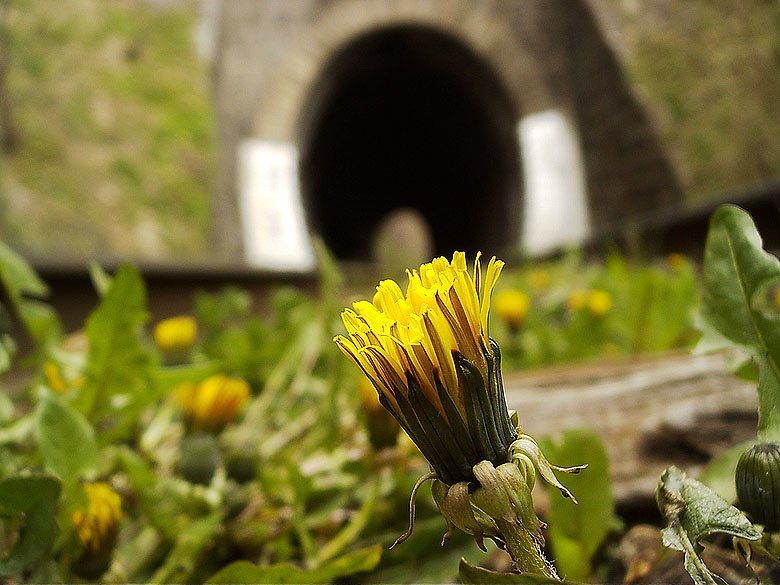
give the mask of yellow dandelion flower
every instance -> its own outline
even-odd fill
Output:
[[[513,330],[518,329],[523,323],[528,314],[531,304],[530,298],[524,291],[513,289],[505,289],[497,293],[495,301],[495,311],[504,322]]]
[[[179,404],[186,417],[190,420],[195,428],[202,430],[218,430],[235,419],[245,404],[250,394],[249,384],[244,380],[239,378],[233,378],[220,374],[208,377],[198,384],[190,383],[184,383],[177,387],[176,391]]]
[[[530,436],[518,433],[506,406],[501,372],[499,346],[489,336],[488,321],[492,292],[504,264],[493,256],[483,274],[479,254],[470,273],[463,252],[456,252],[450,262],[442,256],[407,273],[408,281],[405,293],[392,279],[380,282],[372,301],[359,301],[343,311],[342,318],[347,334],[334,336],[334,341],[371,381],[380,402],[397,420],[434,469],[418,481],[411,493],[409,529],[394,544],[409,538],[414,526],[414,502],[421,485],[432,479],[434,500],[450,524],[472,534],[483,549],[482,538],[488,536],[506,547],[519,568],[557,578],[556,570],[542,555],[540,524],[534,513],[531,491],[535,477],[542,477],[570,497],[568,490],[555,478],[554,470]],[[523,538],[529,547],[515,547]],[[575,473],[583,467],[563,469]]]
[[[587,304],[589,310],[591,314],[598,317],[602,317],[610,311],[613,303],[611,294],[605,290],[595,289],[588,293]]]
[[[518,436],[509,418],[500,381],[500,356],[498,346],[489,337],[488,322],[491,294],[504,263],[492,257],[483,275],[479,254],[470,273],[463,252],[456,252],[451,262],[442,256],[409,272],[405,294],[394,280],[381,281],[372,302],[359,301],[341,314],[348,336],[338,335],[333,339],[342,350],[366,375],[378,392],[379,400],[395,417],[421,450],[442,480],[447,484],[473,478],[472,467],[481,460],[505,461],[508,446]]]
[[[87,510],[76,510],[72,516],[72,522],[78,537],[87,552],[96,553],[107,548],[112,549],[116,541],[120,521],[122,517],[121,498],[106,482],[85,483],[84,488],[87,498]]]
[[[167,353],[181,352],[186,351],[191,348],[197,335],[197,324],[194,318],[187,316],[179,316],[160,321],[155,327],[153,332],[155,341],[160,349]]]

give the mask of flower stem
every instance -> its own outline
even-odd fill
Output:
[[[496,523],[505,542],[506,550],[512,559],[517,569],[522,573],[530,573],[540,575],[557,581],[561,581],[555,568],[545,556],[537,539],[527,530],[517,523],[498,518],[495,518]]]

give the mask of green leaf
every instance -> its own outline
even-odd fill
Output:
[[[138,493],[145,495],[148,490],[156,483],[157,476],[151,466],[134,450],[124,445],[118,447],[117,453],[118,463],[127,474],[131,484]]]
[[[486,585],[493,584],[500,585],[504,584],[511,585],[550,585],[554,584],[559,585],[574,585],[574,581],[560,581],[543,576],[526,573],[521,574],[517,573],[503,573],[490,570],[472,565],[464,559],[461,559],[459,567],[459,574],[462,584]]]
[[[37,411],[37,433],[40,450],[47,467],[61,478],[65,484],[75,483],[83,473],[96,467],[97,463],[97,450],[94,431],[88,421],[68,404],[53,394],[49,393],[43,395]]]
[[[51,307],[37,300],[27,297],[44,297],[48,295],[48,287],[27,262],[0,241],[0,283],[6,290],[11,306],[34,340],[40,345],[45,344],[61,334],[61,327],[58,317]],[[1,347],[0,353],[5,353]]]
[[[695,479],[690,478],[683,472],[673,466],[663,473],[657,486],[656,495],[659,508],[667,524],[662,533],[663,543],[666,547],[684,552],[686,569],[697,584],[708,585],[719,584],[724,581],[708,569],[699,556],[699,541],[708,536],[718,533],[753,541],[759,540],[763,534],[747,518],[742,512],[724,500],[711,489]]]
[[[125,402],[132,407],[148,400],[145,391],[150,360],[141,343],[141,329],[147,318],[145,286],[137,269],[129,265],[124,265],[118,271],[96,310],[89,317],[86,324],[89,347],[87,366],[87,381],[80,395],[78,403],[80,410],[89,415],[95,409],[106,409],[112,396],[124,393],[130,399]]]
[[[780,441],[780,322],[775,314],[765,311],[762,301],[770,287],[775,286],[780,279],[780,261],[774,256],[763,251],[761,239],[748,213],[732,204],[719,207],[712,216],[705,251],[703,271],[703,288],[701,313],[705,326],[705,339],[710,328],[733,343],[744,348],[753,355],[759,370],[759,438],[765,441]]]
[[[759,370],[758,395],[759,400],[758,411],[758,437],[763,442],[780,442],[780,373],[777,368],[780,362],[777,358],[768,354],[756,359]]]
[[[246,561],[237,561],[224,568],[208,579],[207,583],[251,584],[255,583],[304,584],[329,583],[337,579],[372,570],[377,566],[381,557],[381,548],[379,544],[370,547],[351,552],[330,561],[313,570],[303,569],[289,563],[282,563],[266,566],[259,566]]]
[[[11,551],[0,551],[0,576],[8,576],[18,574],[26,568],[39,563],[48,553],[54,540],[56,527],[55,523],[57,503],[60,495],[60,483],[55,477],[42,475],[10,477],[0,481],[0,516],[7,518],[14,518],[24,515],[24,522],[19,531],[19,537]]]
[[[0,241],[0,280],[7,292],[12,303],[16,304],[26,295],[38,297],[45,297],[48,293],[48,288],[46,284],[23,258]]]
[[[549,537],[555,563],[560,573],[575,580],[587,579],[592,571],[590,560],[601,545],[608,533],[620,525],[614,510],[614,500],[610,481],[608,456],[598,435],[589,429],[565,430],[560,442],[545,441],[543,449],[549,460],[560,466],[573,466],[587,462],[588,468],[579,474],[565,477],[567,488],[576,495],[579,503],[575,505],[571,500],[560,497],[558,490],[550,489]]]
[[[34,300],[25,300],[19,304],[18,310],[20,318],[24,323],[33,340],[41,347],[51,345],[61,338],[62,334],[62,326],[58,316],[52,307],[42,302]]]

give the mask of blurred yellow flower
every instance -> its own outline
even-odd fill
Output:
[[[595,289],[589,292],[587,298],[587,305],[591,314],[598,317],[602,317],[608,313],[612,307],[613,302],[611,294],[605,290]]]
[[[72,523],[81,542],[87,552],[94,554],[107,549],[112,550],[115,544],[122,513],[120,496],[105,482],[85,483],[84,488],[87,498],[87,510],[76,510],[72,515]]]
[[[67,388],[67,384],[63,378],[59,366],[54,362],[48,359],[43,366],[43,372],[49,386],[56,393],[61,394],[65,392]]]
[[[372,302],[359,300],[341,314],[348,336],[338,335],[333,339],[342,350],[364,373],[376,389],[380,403],[391,412],[418,446],[441,480],[448,484],[473,478],[472,467],[482,460],[506,462],[508,445],[518,436],[508,415],[500,378],[500,355],[497,344],[489,338],[488,322],[491,294],[504,263],[492,257],[483,276],[479,254],[475,260],[472,275],[468,270],[464,252],[455,252],[451,262],[442,256],[407,273],[408,283],[405,294],[394,280],[385,280],[379,283]]]
[[[573,289],[568,294],[566,303],[569,310],[573,312],[579,311],[581,309],[585,306],[588,296],[588,292],[583,289]]]
[[[529,281],[531,288],[535,291],[540,292],[545,290],[549,287],[551,280],[549,272],[544,269],[539,268],[531,271],[529,275]]]
[[[246,403],[250,393],[249,385],[245,380],[219,374],[208,377],[198,384],[190,383],[183,383],[177,387],[177,396],[180,407],[195,428],[201,430],[216,431],[234,420]]]
[[[521,326],[528,314],[531,304],[530,298],[525,292],[515,289],[504,289],[497,293],[495,301],[495,311],[499,316],[512,330],[516,330]]]
[[[67,371],[68,368],[53,360],[47,360],[43,366],[43,374],[50,389],[58,394],[62,394],[71,389],[79,389],[83,387],[85,381],[84,376],[78,374],[71,371]]]
[[[774,293],[773,299],[775,308],[776,310],[780,311],[780,287],[777,287]]]
[[[197,324],[194,318],[187,316],[179,316],[160,321],[154,328],[154,339],[160,349],[168,353],[187,351],[194,343],[197,333]]]

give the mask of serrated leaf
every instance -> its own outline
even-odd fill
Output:
[[[526,573],[506,573],[498,572],[472,565],[464,559],[460,559],[459,572],[460,579],[463,584],[486,585],[492,584],[499,585],[550,585],[554,584],[559,585],[574,585],[574,581],[560,581],[543,576]]]
[[[207,583],[251,584],[255,583],[304,584],[329,583],[337,579],[372,570],[377,566],[381,557],[381,548],[378,544],[370,547],[351,552],[330,561],[314,569],[303,569],[289,563],[282,563],[266,566],[258,566],[246,561],[237,561],[224,568],[208,579]]]
[[[701,314],[705,324],[733,343],[746,349],[753,355],[759,370],[759,437],[765,441],[780,441],[780,325],[775,315],[770,315],[762,309],[761,297],[780,279],[780,260],[762,250],[762,241],[749,214],[735,205],[727,205],[719,207],[712,216],[705,249]]]
[[[147,318],[145,286],[137,269],[129,265],[124,265],[116,273],[109,288],[102,298],[100,303],[87,320],[86,331],[89,341],[89,350],[87,358],[87,381],[79,396],[78,403],[81,412],[90,413],[95,409],[105,409],[112,396],[122,393],[128,394],[131,403],[136,400],[141,401],[147,398],[143,393],[150,362],[141,342],[141,329]]]
[[[42,398],[38,408],[36,426],[40,451],[48,469],[55,473],[68,485],[77,481],[83,472],[95,468],[97,463],[97,450],[94,431],[88,421],[78,412],[57,396],[47,393]]]
[[[711,489],[673,466],[667,469],[662,475],[657,486],[656,495],[658,505],[667,526],[662,532],[662,539],[665,546],[684,552],[686,569],[697,584],[706,585],[720,584],[724,581],[708,569],[700,558],[698,544],[703,538],[718,533],[753,541],[760,540],[762,533],[747,518],[742,512],[724,500]]]
[[[51,547],[55,534],[56,509],[60,494],[60,483],[55,477],[39,475],[10,477],[0,481],[0,517],[12,518],[24,515],[24,524],[19,534],[19,538],[11,551],[0,551],[0,575],[7,576],[21,573],[24,569],[37,563],[46,556]]]

